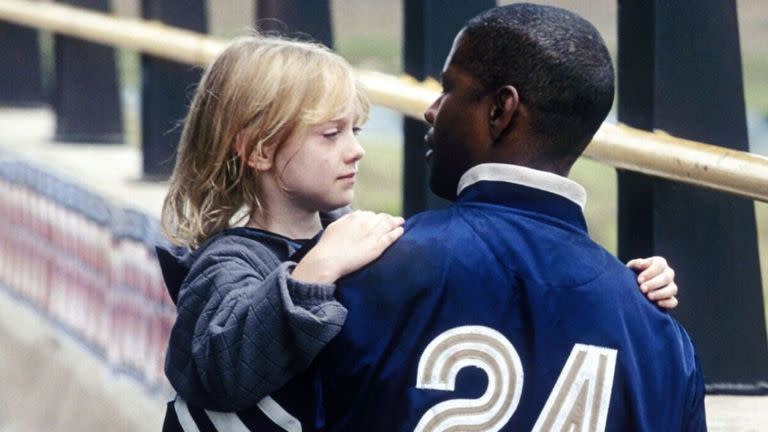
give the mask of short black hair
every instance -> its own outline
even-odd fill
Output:
[[[613,102],[614,92],[614,71],[609,52],[597,29],[585,19],[565,9],[526,3],[517,3],[488,10],[471,19],[463,29],[463,40],[466,48],[458,60],[460,66],[477,78],[488,92],[505,85],[513,85],[517,90],[521,101],[532,113],[531,118],[533,127],[547,142],[542,150],[547,158],[568,161],[568,167],[581,154],[609,112]]]

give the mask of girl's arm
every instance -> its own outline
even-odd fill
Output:
[[[194,264],[179,293],[177,305],[178,314],[170,336],[165,368],[167,377],[177,393],[191,404],[218,410],[235,410],[253,406],[264,396],[278,389],[294,376],[306,368],[320,349],[338,332],[346,317],[346,310],[333,297],[334,285],[301,283],[290,278],[290,272],[295,263],[280,263],[266,247],[258,242],[227,238],[216,243]]]
[[[641,290],[649,300],[654,302],[660,307],[667,309],[674,309],[678,304],[678,299],[675,297],[678,292],[678,288],[674,280],[675,272],[668,264],[665,258],[658,256],[641,259],[634,259],[626,263],[628,267],[638,273],[637,280]]]
[[[365,212],[355,212],[330,225],[316,246],[297,264],[292,262],[280,263],[266,246],[258,242],[237,237],[225,238],[214,243],[192,267],[179,294],[177,320],[172,330],[166,364],[166,374],[177,393],[189,403],[209,409],[232,411],[254,406],[265,396],[277,390],[299,373],[305,370],[323,347],[338,333],[346,318],[346,309],[334,299],[335,279],[359,268],[377,257],[402,234],[402,219]]]

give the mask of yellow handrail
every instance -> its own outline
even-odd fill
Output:
[[[620,168],[722,191],[762,201],[768,202],[768,158],[757,155],[670,136],[661,132],[649,132],[609,123],[604,123],[585,152],[586,157]],[[85,39],[94,42],[126,48],[184,63],[202,66],[209,64],[226,45],[227,41],[149,21],[119,17],[61,4],[32,2],[19,0],[0,0],[0,19],[23,25]],[[396,77],[376,72],[359,70],[359,77],[366,87],[373,103],[393,109],[413,118],[422,119],[423,110],[439,95],[435,87],[406,77]]]

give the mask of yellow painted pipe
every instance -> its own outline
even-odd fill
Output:
[[[215,56],[223,50],[227,42],[215,39],[207,35],[167,26],[157,22],[126,18],[61,4],[12,0],[0,0],[0,19],[19,24],[87,40],[98,43],[122,47],[173,60],[183,63],[205,66],[209,64]]]
[[[605,122],[601,127],[586,150],[584,155],[590,158],[615,167],[726,192],[761,201],[768,202],[768,157],[675,137],[661,131],[650,132]]]
[[[648,132],[609,123],[604,123],[585,152],[586,157],[620,168],[726,192],[762,201],[768,202],[768,158],[750,153],[742,152],[670,136],[661,132]],[[120,17],[56,3],[45,3],[16,0],[0,0],[0,19],[19,24],[104,44],[136,50],[147,54],[198,66],[207,66],[225,47],[227,42],[206,35],[167,26],[159,23]],[[359,70],[358,74],[373,103],[393,109],[413,118],[423,119],[423,111],[439,94],[439,88],[433,83],[420,83],[410,77],[397,77],[372,71]]]

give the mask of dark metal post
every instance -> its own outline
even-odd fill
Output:
[[[618,54],[618,119],[630,126],[647,130],[653,130],[654,84],[654,21],[654,1],[619,0]],[[618,230],[618,255],[625,262],[632,258],[651,255],[653,248],[653,180],[646,176],[632,172],[619,170],[617,178],[619,219]]]
[[[55,137],[56,141],[99,143],[123,143],[122,115],[114,48],[56,34],[54,38],[55,64],[55,84],[53,103],[56,113],[56,128]],[[103,12],[109,11],[109,0],[63,0],[59,2]]]
[[[41,60],[38,34],[36,30],[0,21],[0,78],[0,105],[11,106],[30,106],[41,105],[47,102],[43,89],[43,77],[41,69]]]
[[[141,55],[142,82],[141,107],[143,172],[144,179],[164,179],[169,177],[175,163],[175,152],[181,134],[182,124],[196,86],[201,77],[201,70],[195,67],[153,57]],[[207,33],[207,15],[204,0],[142,0],[142,15],[145,19],[158,20],[168,25],[203,33]]]
[[[478,0],[469,2],[461,0],[404,0],[404,44],[403,51],[405,72],[419,80],[423,80],[430,75],[438,80],[445,61],[457,33],[468,20],[480,12],[496,5],[495,0]],[[428,128],[422,121],[406,118],[403,122],[404,142],[403,215],[407,217],[426,209],[444,206],[446,202],[437,197],[429,191],[427,169],[424,157],[426,149],[423,138]]]
[[[754,205],[749,200],[662,180],[620,173],[619,223],[622,258],[655,254],[665,255],[677,270],[681,304],[675,315],[686,326],[695,341],[704,370],[708,391],[732,393],[768,393],[768,349],[759,263]],[[658,0],[619,0],[619,119],[631,125],[647,129],[659,128],[675,135],[744,151],[748,148],[736,6],[734,0],[684,0],[673,2]]]
[[[333,44],[332,20],[329,0],[258,0],[257,4],[256,19],[258,29],[263,32],[270,33],[277,33],[306,40],[313,40],[332,48]]]

